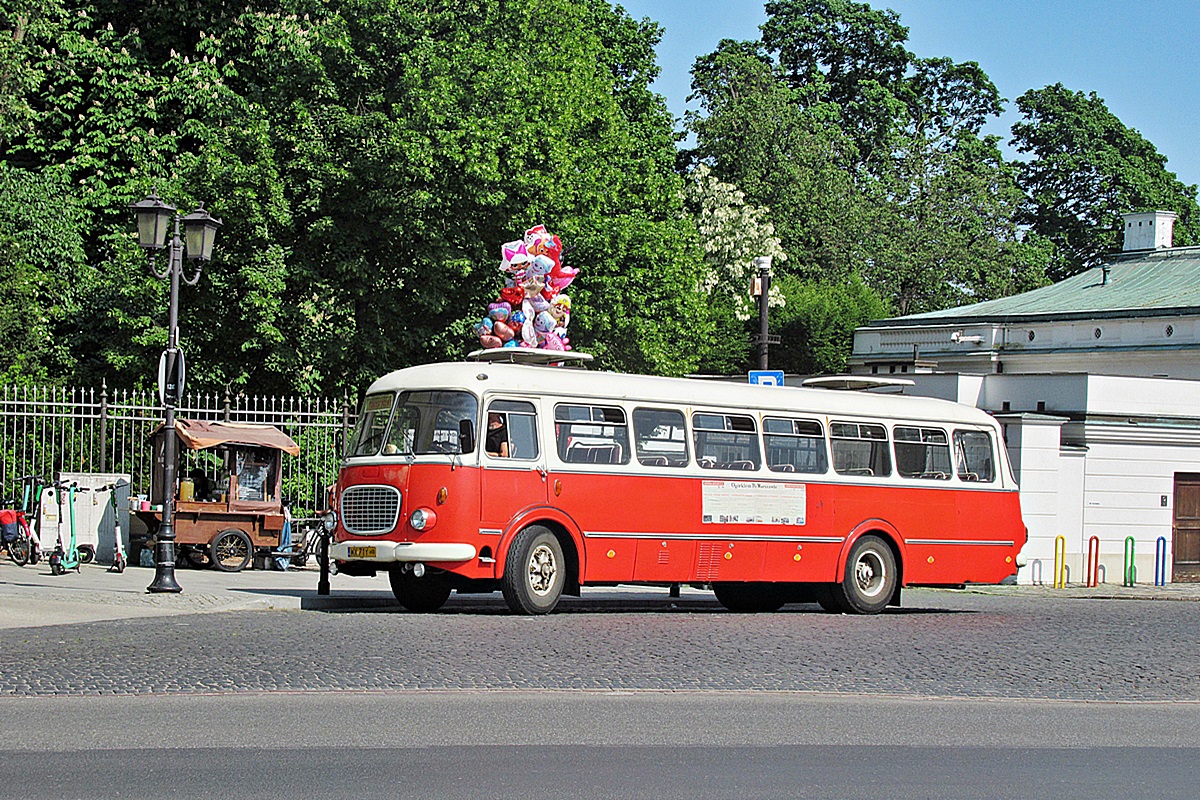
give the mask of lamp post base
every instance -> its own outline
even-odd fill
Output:
[[[173,542],[158,541],[156,548],[156,573],[155,578],[151,585],[146,588],[149,593],[182,593],[182,588],[176,581],[174,573],[175,567]]]

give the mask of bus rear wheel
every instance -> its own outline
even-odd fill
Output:
[[[841,582],[829,586],[834,603],[844,612],[858,614],[877,614],[887,606],[896,590],[898,573],[895,557],[889,545],[882,539],[873,535],[867,535],[860,538],[853,546],[847,559],[845,575]]]
[[[400,563],[389,569],[389,582],[394,595],[399,603],[408,610],[417,613],[430,613],[439,609],[445,604],[451,592],[451,588],[448,583],[428,574],[419,578],[410,570],[405,570]]]
[[[514,613],[531,615],[546,614],[555,608],[561,596],[566,576],[566,566],[561,545],[553,533],[543,526],[534,525],[521,530],[514,539],[509,549],[501,585],[502,593],[509,608]]]
[[[766,583],[715,583],[712,588],[720,605],[731,611],[743,613],[762,613],[775,611],[782,607],[787,600],[785,588],[778,585]]]

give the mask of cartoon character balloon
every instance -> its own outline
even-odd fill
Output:
[[[525,347],[559,350],[570,350],[566,330],[570,320],[571,300],[563,292],[578,275],[580,270],[564,265],[563,260],[566,251],[559,238],[542,225],[536,225],[526,230],[522,238],[502,244],[500,269],[505,277],[497,299],[487,307],[487,316],[476,325],[475,332],[483,347]]]

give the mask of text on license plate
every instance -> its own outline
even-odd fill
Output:
[[[348,556],[352,558],[376,558],[376,546],[348,546]]]

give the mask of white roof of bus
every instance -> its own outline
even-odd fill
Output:
[[[455,362],[424,365],[394,371],[373,382],[367,393],[420,389],[465,389],[479,395],[490,391],[531,395],[575,396],[613,400],[626,400],[649,404],[668,403],[699,408],[710,406],[732,409],[757,409],[821,415],[904,419],[918,421],[938,421],[993,426],[993,418],[975,407],[941,399],[812,388],[762,386],[731,382],[638,375],[543,366]]]

